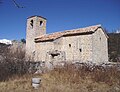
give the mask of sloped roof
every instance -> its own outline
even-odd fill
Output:
[[[94,25],[96,26],[91,26],[83,28],[76,29],[68,30],[61,32],[57,32],[49,34],[46,34],[35,38],[35,42],[40,42],[47,41],[54,40],[63,36],[74,35],[79,34],[90,33],[94,33],[97,29],[101,27],[101,25]]]

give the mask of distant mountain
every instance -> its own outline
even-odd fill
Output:
[[[120,33],[120,30],[117,30],[116,33]]]
[[[11,45],[12,43],[12,41],[10,40],[5,39],[1,39],[0,42],[1,43],[8,45]]]

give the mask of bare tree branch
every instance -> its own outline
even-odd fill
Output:
[[[17,0],[12,0],[14,4],[17,8],[24,8],[24,7],[20,5],[15,1]]]

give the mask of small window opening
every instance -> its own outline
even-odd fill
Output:
[[[52,58],[53,60],[55,56],[54,55],[50,55],[52,56]]]
[[[101,36],[100,39],[101,41]]]
[[[80,52],[82,52],[82,49],[79,49]]]
[[[33,20],[32,21],[31,19],[30,24],[33,29]]]
[[[69,44],[69,47],[71,47],[71,44]]]
[[[54,57],[61,55],[58,53],[51,53],[52,59],[56,58]]]
[[[43,21],[40,21],[40,26],[44,25],[43,24]]]

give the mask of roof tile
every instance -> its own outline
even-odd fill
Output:
[[[72,35],[78,34],[87,33],[95,32],[97,28],[101,27],[101,25],[94,25],[96,26],[91,26],[83,28],[76,29],[68,30],[61,32],[57,32],[49,34],[46,34],[35,38],[35,42],[40,42],[45,41],[54,40],[63,36]]]

